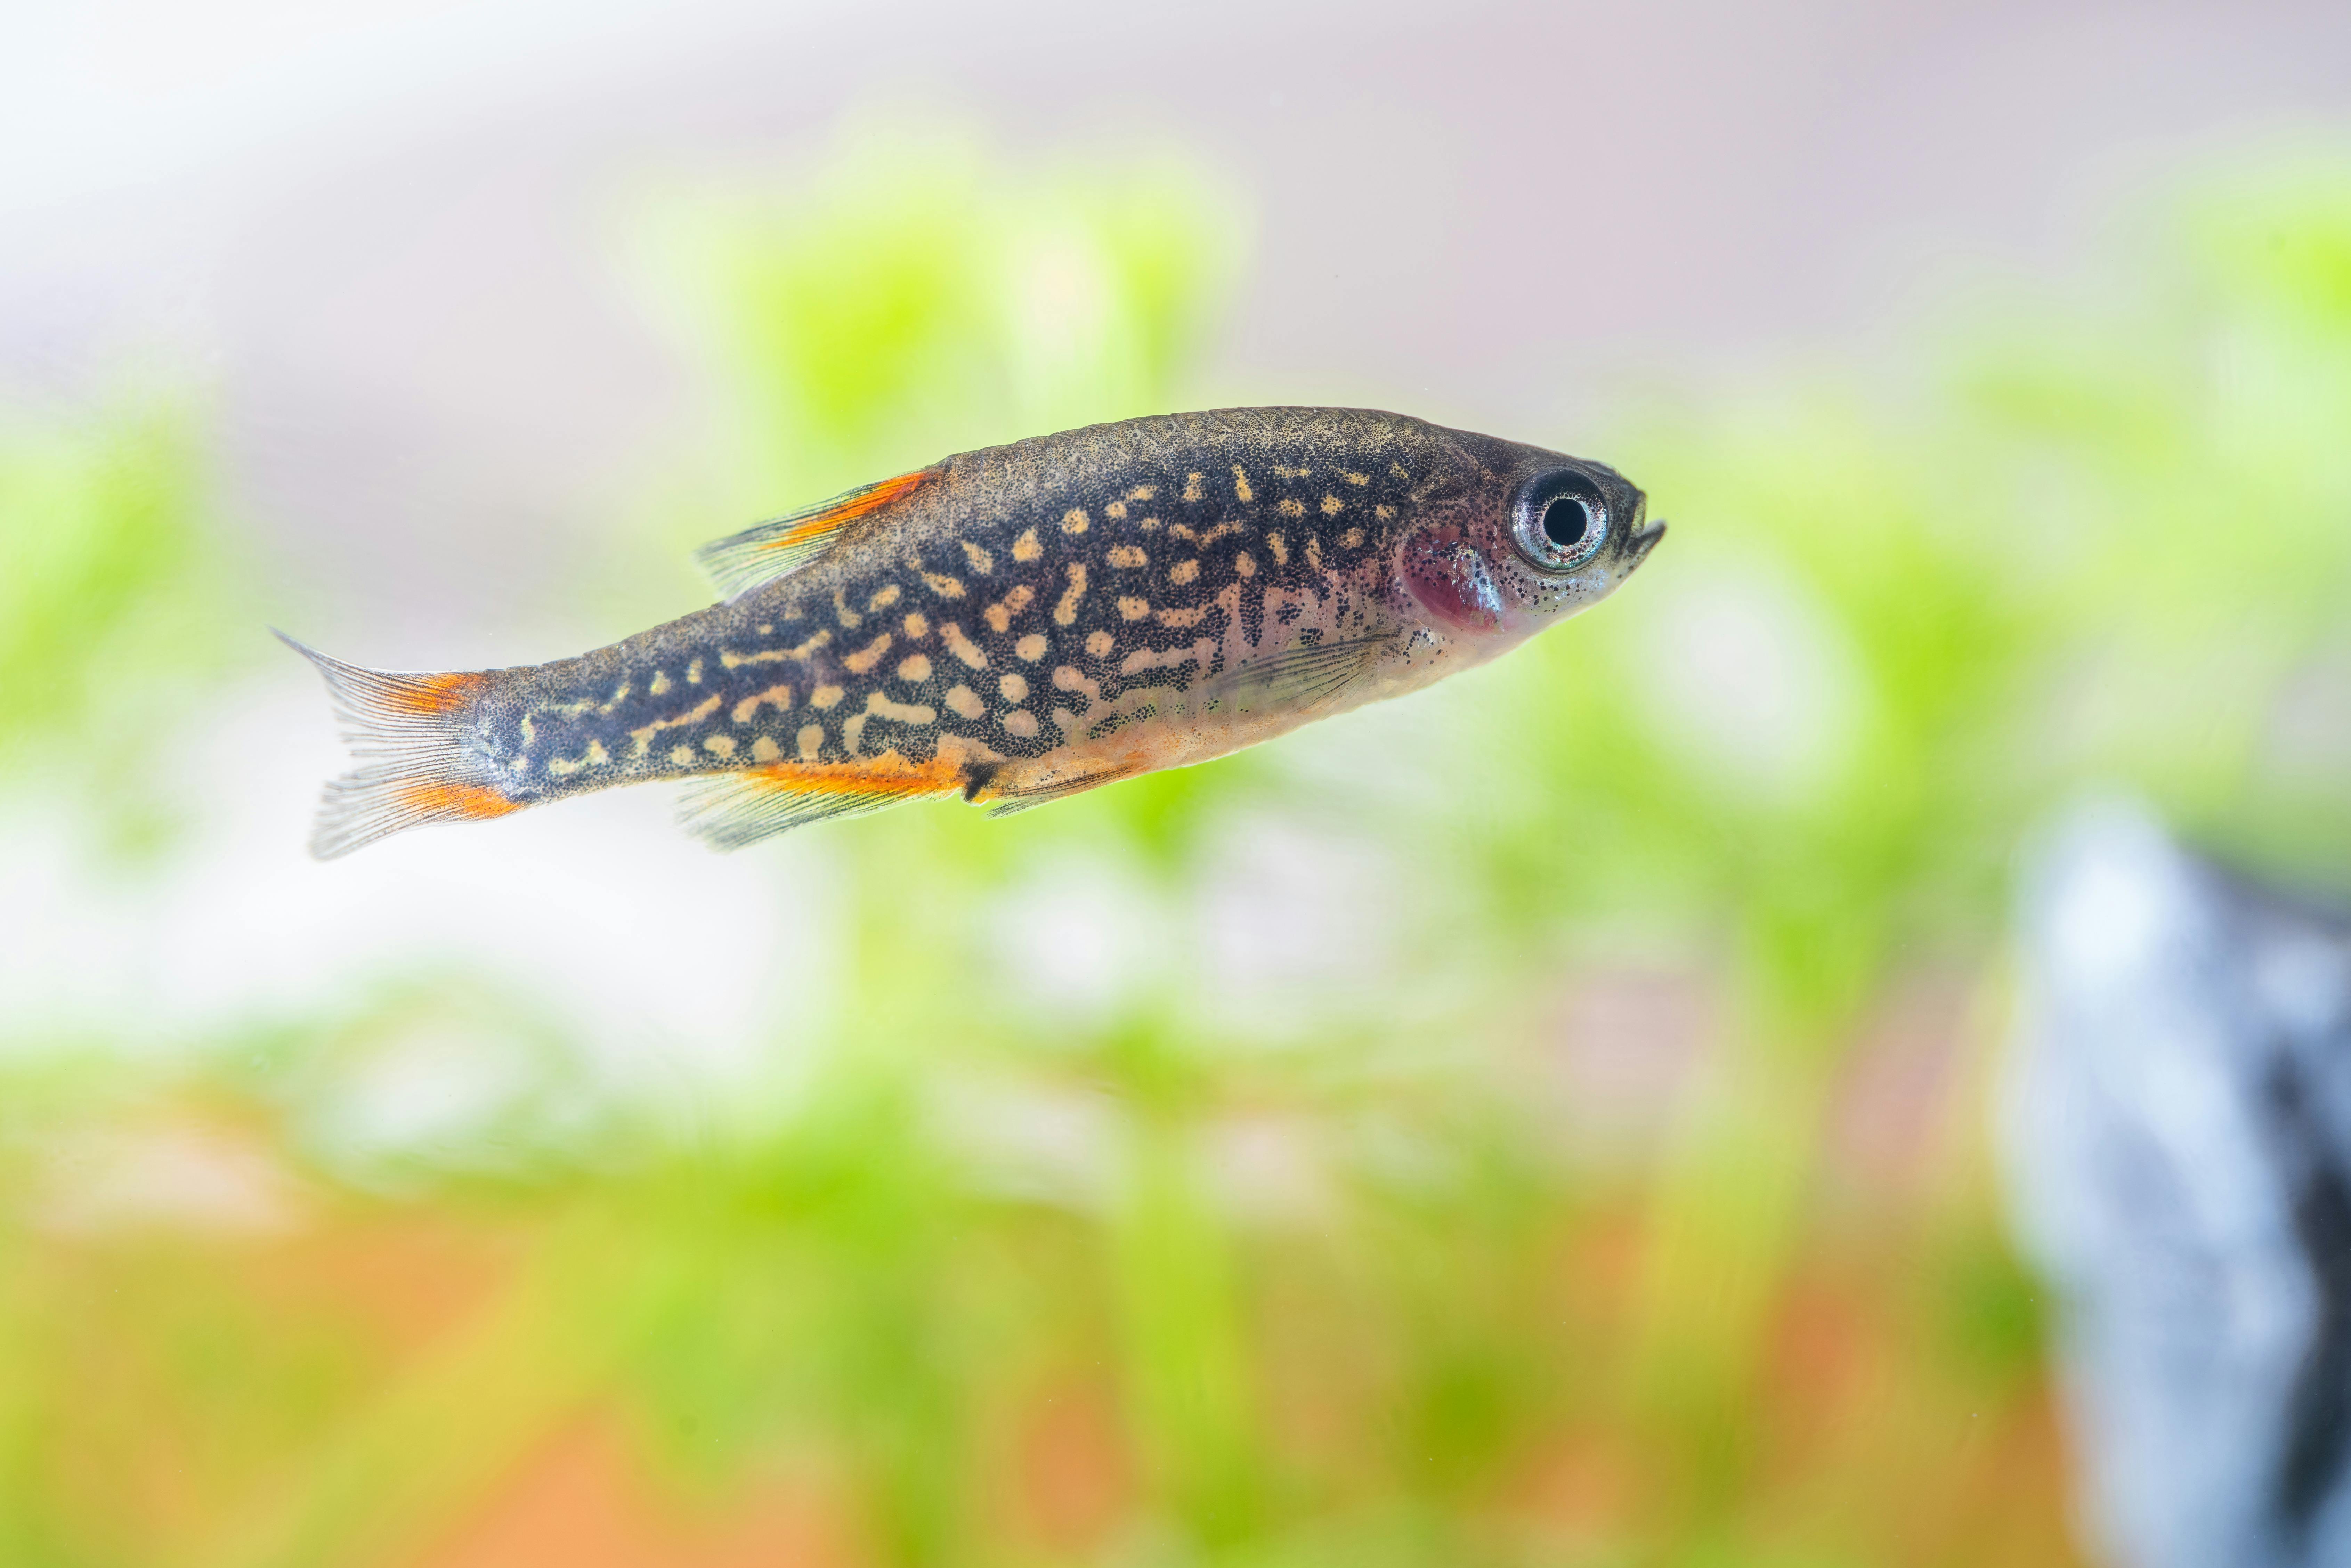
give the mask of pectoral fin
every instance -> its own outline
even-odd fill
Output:
[[[1218,706],[1244,713],[1285,708],[1310,708],[1331,701],[1370,667],[1382,648],[1394,641],[1388,634],[1296,645],[1268,655],[1242,659],[1204,684],[1199,692]]]

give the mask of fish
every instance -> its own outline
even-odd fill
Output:
[[[504,669],[405,673],[346,664],[277,633],[322,674],[355,765],[328,786],[308,847],[324,861],[425,823],[482,821],[620,784],[684,780],[684,825],[719,849],[917,800],[956,798],[1003,815],[1161,769],[1200,764],[1484,663],[1614,592],[1663,537],[1640,490],[1605,464],[1377,410],[1264,407],[1169,414],[1095,425],[958,455],[758,525],[698,552],[723,600],[575,658]]]

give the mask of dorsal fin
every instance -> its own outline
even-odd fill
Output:
[[[810,507],[779,517],[701,548],[695,558],[722,592],[731,599],[753,588],[776,580],[819,559],[836,543],[844,527],[913,492],[934,476],[935,469],[926,468],[854,489]]]

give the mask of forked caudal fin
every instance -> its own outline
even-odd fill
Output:
[[[497,788],[488,762],[468,742],[467,711],[487,675],[469,673],[423,674],[383,672],[344,664],[308,647],[280,632],[275,634],[311,662],[324,678],[355,767],[327,785],[309,845],[317,859],[334,859],[403,829],[436,822],[483,820],[520,809]]]

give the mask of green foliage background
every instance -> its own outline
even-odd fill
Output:
[[[1207,768],[1152,777],[1002,823],[929,806],[824,829],[841,862],[839,1016],[788,1028],[814,1071],[689,1138],[622,1104],[517,1111],[490,1151],[434,1148],[364,1181],[305,1130],[307,1108],[413,1017],[455,1017],[565,1059],[496,978],[416,983],[163,1059],[129,1056],[0,1008],[0,1560],[49,1568],[459,1563],[484,1513],[580,1429],[611,1433],[658,1546],[509,1544],[507,1560],[1032,1564],[1812,1564],[2070,1561],[2037,1292],[2000,1240],[1978,1110],[2001,1016],[1999,932],[2012,865],[2037,820],[2085,789],[2130,788],[2240,860],[2304,883],[2339,884],[2351,853],[2351,172],[2312,163],[2200,183],[2170,205],[2095,303],[2024,292],[1955,323],[1907,370],[1649,409],[1616,431],[1507,433],[1604,454],[1645,484],[1675,532],[1635,588],[1590,618],[1433,694]],[[651,219],[644,252],[737,402],[711,516],[747,516],[1030,431],[1217,400],[1195,367],[1248,248],[1238,210],[1180,158],[1018,170],[953,137],[840,153],[784,193],[675,200]],[[18,792],[87,776],[89,821],[168,872],[168,791],[137,761],[142,703],[221,701],[251,625],[231,528],[208,509],[201,415],[152,404],[93,417],[21,412],[0,444],[0,764]],[[1375,977],[1304,975],[1263,1007],[1216,995],[1200,914],[1219,859],[1268,824],[1346,845],[1393,894]],[[1698,999],[1708,1040],[1659,1135],[1628,1158],[1596,1155],[1545,1085],[1564,997],[1626,965]],[[262,1163],[306,1195],[299,1230],[251,1237],[57,1224],[82,1149],[194,1135]],[[1155,934],[1095,1009],[1047,1006],[994,937],[1007,900],[1040,865],[1114,873]],[[1838,1130],[1882,1035],[1923,987],[1952,1059],[1901,1162],[1843,1161]],[[972,1135],[972,1107],[1040,1105],[1077,1114],[1087,1157],[1041,1175]],[[1251,1138],[1276,1151],[1273,1177],[1220,1155]]]

